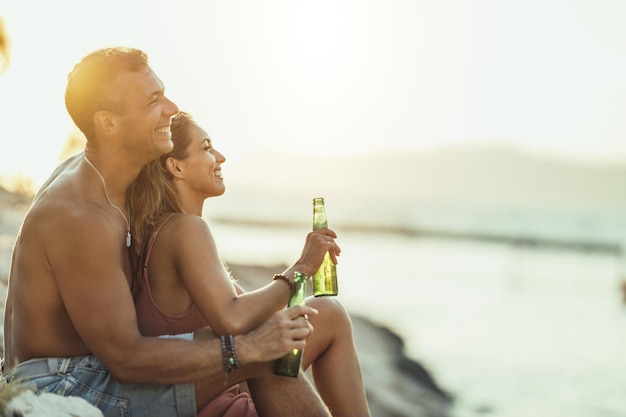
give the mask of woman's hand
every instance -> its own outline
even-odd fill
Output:
[[[338,263],[337,257],[341,254],[341,249],[335,241],[337,237],[336,233],[330,229],[322,228],[308,233],[303,250],[299,259],[292,267],[285,271],[284,275],[289,276],[293,275],[293,272],[298,271],[306,274],[309,278],[318,270],[327,251],[329,253],[334,264]]]

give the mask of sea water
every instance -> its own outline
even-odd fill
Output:
[[[359,314],[391,328],[404,338],[408,355],[426,366],[441,386],[455,396],[454,417],[492,416],[505,417],[614,417],[626,415],[626,309],[620,289],[623,262],[616,253],[557,249],[513,245],[504,243],[432,238],[388,233],[342,232],[338,241],[342,248],[338,272],[341,302],[354,314]],[[228,225],[212,223],[221,255],[227,262],[265,264],[290,263],[297,259],[304,242],[306,230]]]

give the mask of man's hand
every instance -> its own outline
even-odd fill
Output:
[[[317,315],[318,311],[310,307],[304,306],[295,306],[275,313],[268,321],[249,333],[235,338],[235,343],[238,359],[241,364],[257,362],[268,362],[283,356],[293,349],[300,349],[305,347],[307,338],[312,334],[313,327],[305,317]]]

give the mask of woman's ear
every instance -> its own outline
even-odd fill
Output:
[[[184,169],[184,162],[172,157],[167,157],[165,164],[166,170],[171,174],[173,178],[178,178],[183,179],[184,177],[183,173]]]

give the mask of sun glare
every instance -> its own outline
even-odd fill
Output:
[[[284,42],[285,53],[295,73],[301,81],[317,85],[325,85],[333,81],[348,68],[357,40],[357,26],[354,13],[350,8],[350,2],[339,2],[323,1],[321,2],[290,2],[285,4],[281,21],[283,25],[283,33],[281,38]]]
[[[448,144],[472,144],[496,141],[544,151],[578,154],[587,159],[592,154],[623,158],[625,151],[620,114],[623,102],[625,55],[620,51],[623,27],[609,17],[623,15],[623,6],[589,1],[575,2],[564,11],[557,1],[483,2],[481,8],[460,0],[437,2],[366,0],[286,0],[203,2],[182,0],[174,6],[165,0],[110,1],[105,9],[95,9],[83,0],[9,1],[0,11],[12,44],[9,66],[0,59],[0,102],[3,148],[0,158],[0,174],[30,176],[40,184],[54,168],[73,127],[62,100],[68,71],[85,54],[102,46],[127,45],[148,51],[152,65],[166,84],[169,97],[204,123],[217,140],[228,144],[227,153],[233,157],[262,150],[337,156],[347,156],[393,150],[402,152],[435,149]]]

